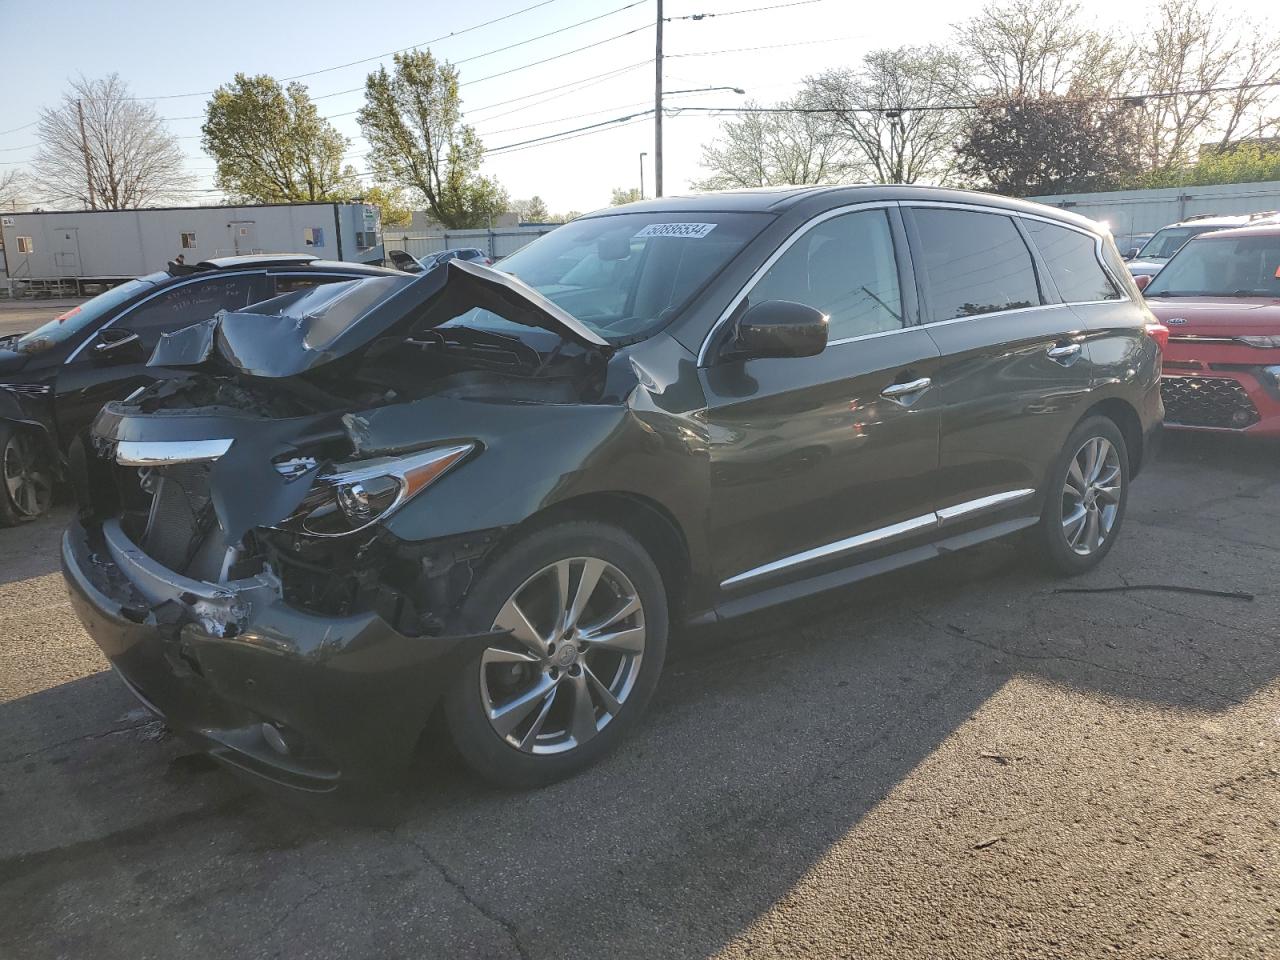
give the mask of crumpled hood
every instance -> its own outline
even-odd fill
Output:
[[[418,276],[379,276],[315,287],[269,300],[242,311],[227,312],[162,337],[148,365],[178,367],[201,364],[214,355],[240,372],[256,377],[279,378],[295,376],[358,351],[396,328],[421,323],[427,310],[436,310],[438,325],[474,307],[488,309],[511,320],[548,329],[576,343],[598,349],[610,349],[609,343],[566,311],[518,279],[491,268],[459,260],[451,260]]]

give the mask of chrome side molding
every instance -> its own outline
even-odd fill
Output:
[[[922,529],[940,526],[950,521],[998,506],[1010,504],[1029,498],[1036,492],[1032,489],[1024,488],[995,494],[943,508],[927,514],[785,557],[746,571],[721,582],[721,589],[731,588],[746,582],[803,564],[851,552],[870,545],[897,538]]]

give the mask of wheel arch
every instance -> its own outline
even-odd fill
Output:
[[[1143,465],[1144,457],[1144,437],[1142,423],[1136,408],[1126,400],[1118,397],[1111,397],[1100,401],[1089,408],[1077,422],[1077,426],[1090,416],[1098,415],[1106,417],[1114,422],[1124,438],[1129,459],[1130,477],[1136,477]]]
[[[688,588],[692,562],[688,541],[677,519],[659,502],[643,495],[625,491],[601,491],[581,494],[545,507],[508,531],[491,553],[494,557],[510,542],[557,523],[572,520],[591,520],[616,526],[635,538],[655,562],[662,577],[673,622],[678,618],[688,599]]]

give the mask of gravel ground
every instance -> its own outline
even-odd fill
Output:
[[[138,710],[71,615],[55,565],[59,518],[0,535],[0,958],[346,958],[975,957],[1280,957],[1280,593],[1280,448],[1175,435],[1161,460],[1135,484],[1123,537],[1104,565],[1071,587],[1161,583],[1250,592],[1254,601],[1158,592],[1068,594],[998,543],[726,627],[678,636],[661,690],[637,736],[600,767],[547,790],[505,794],[479,785],[433,742],[404,794],[359,811],[315,811],[254,790],[196,756]]]

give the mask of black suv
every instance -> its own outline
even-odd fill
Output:
[[[183,374],[146,367],[146,361],[161,335],[223,310],[237,310],[255,302],[314,285],[382,273],[381,269],[340,262],[324,262],[307,255],[225,257],[189,265],[170,264],[169,269],[124,283],[50,320],[32,332],[0,338],[0,458],[3,464],[3,486],[0,490],[0,525],[11,525],[40,516],[49,508],[62,457],[74,438],[84,432],[103,404],[159,379]]]
[[[78,469],[86,499],[62,546],[65,572],[82,621],[141,701],[226,763],[302,789],[320,790],[407,759],[438,703],[460,755],[482,775],[504,784],[546,783],[595,761],[635,724],[658,683],[671,627],[727,619],[1020,530],[1054,569],[1073,574],[1098,564],[1119,536],[1130,482],[1149,456],[1162,416],[1159,383],[1162,336],[1109,238],[1094,222],[1036,204],[949,190],[902,187],[812,187],[671,198],[611,209],[567,224],[503,261],[503,272],[454,259],[419,276],[378,277],[296,293],[206,321],[161,340],[151,363],[191,373],[104,408]]]

